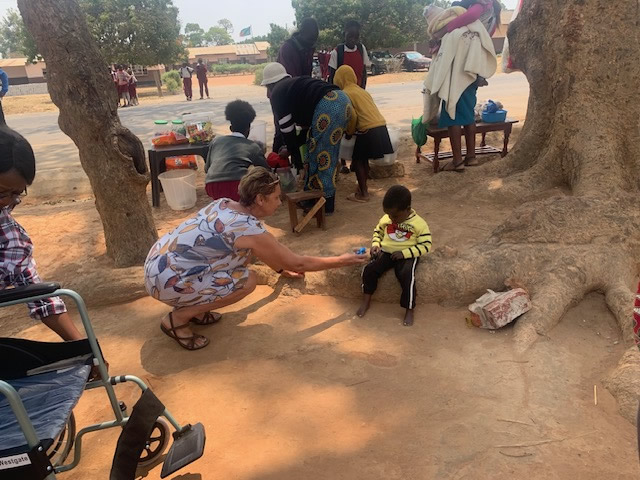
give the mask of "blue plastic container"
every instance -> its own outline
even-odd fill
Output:
[[[506,121],[507,111],[505,110],[499,110],[494,113],[482,112],[482,121],[486,123],[498,123]]]

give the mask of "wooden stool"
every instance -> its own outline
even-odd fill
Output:
[[[318,228],[326,229],[325,204],[327,202],[320,191],[302,191],[304,192],[287,193],[286,198],[288,206],[291,226],[293,232],[299,234],[315,215]],[[309,200],[317,200],[313,206],[300,222],[298,222],[297,209],[299,208],[298,203]]]

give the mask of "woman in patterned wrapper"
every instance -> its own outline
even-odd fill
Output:
[[[200,349],[209,344],[209,338],[191,332],[190,324],[209,325],[218,322],[221,316],[212,310],[236,303],[253,291],[257,283],[256,275],[246,267],[253,255],[279,273],[296,278],[302,277],[304,273],[366,263],[367,256],[351,253],[330,257],[300,256],[279,243],[262,225],[259,219],[273,215],[280,204],[280,188],[278,176],[263,168],[253,166],[241,181],[238,190],[240,201],[236,202],[225,198],[214,201],[161,238],[151,249],[145,263],[145,286],[151,296],[174,308],[162,321],[161,330],[188,351]]]

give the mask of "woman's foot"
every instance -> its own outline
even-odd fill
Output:
[[[350,194],[347,198],[347,200],[360,203],[365,203],[369,202],[370,198],[368,195],[366,196],[361,195],[361,194],[357,192]]]
[[[366,313],[370,307],[370,304],[372,296],[367,294],[366,293],[363,297],[362,302],[357,312],[357,316],[359,317],[363,317]]]
[[[413,309],[407,309],[405,315],[403,322],[404,327],[405,326],[412,326],[414,323],[414,314]]]
[[[216,312],[208,312],[191,318],[191,322],[197,325],[203,326],[210,325],[216,323],[220,321],[222,317],[222,315]]]
[[[480,164],[475,156],[473,157],[469,157],[465,158],[464,165],[467,166],[477,166]]]
[[[345,165],[343,165],[340,170],[340,173],[345,174],[347,174],[351,173],[350,169]]]
[[[173,312],[171,312],[163,319],[160,327],[163,333],[173,339],[182,347],[191,351],[200,349],[205,347],[210,343],[209,339],[201,335],[195,334],[191,329],[189,324],[191,319],[184,319],[174,318]]]

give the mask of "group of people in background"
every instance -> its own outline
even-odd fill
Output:
[[[179,73],[183,83],[183,90],[187,101],[191,101],[193,96],[193,90],[192,79],[194,71],[199,84],[200,96],[200,100],[204,99],[204,95],[206,92],[206,98],[209,99],[208,80],[208,69],[202,59],[198,59],[195,68],[191,67],[188,62],[184,62],[179,70]]]
[[[122,107],[137,106],[139,103],[137,92],[137,80],[131,68],[126,68],[122,65],[117,65],[115,69],[109,68],[111,74],[118,93],[118,105]]]

